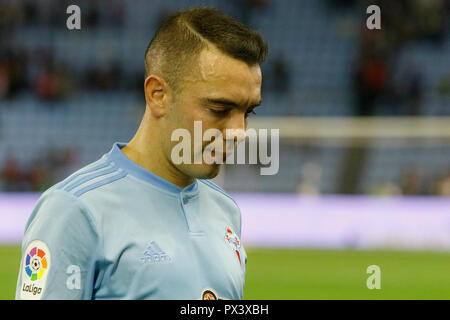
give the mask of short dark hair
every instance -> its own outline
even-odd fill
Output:
[[[243,61],[249,65],[261,64],[266,58],[268,53],[268,47],[259,32],[253,30],[227,15],[214,8],[198,7],[173,13],[165,18],[157,30],[145,53],[145,78],[152,74],[156,74],[164,78],[167,83],[175,89],[179,87],[179,80],[188,66],[192,65],[193,60],[207,44],[211,44],[228,56]]]

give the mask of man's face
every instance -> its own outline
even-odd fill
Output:
[[[169,109],[167,116],[170,131],[181,128],[188,130],[191,136],[191,160],[190,164],[183,163],[175,166],[181,172],[189,176],[202,179],[207,179],[215,177],[219,173],[220,163],[207,164],[203,161],[199,164],[194,164],[195,154],[203,153],[206,147],[212,141],[202,141],[201,149],[194,149],[194,121],[201,121],[202,127],[202,138],[204,132],[209,129],[217,129],[223,134],[218,138],[223,140],[223,152],[214,156],[225,159],[226,155],[231,153],[230,147],[226,150],[227,142],[226,129],[238,130],[241,142],[245,135],[248,116],[261,101],[261,85],[262,77],[259,65],[248,66],[245,62],[229,57],[213,48],[205,48],[198,56],[198,65],[194,66],[183,79],[180,91],[175,98],[175,102]],[[166,149],[166,155],[170,157],[172,148],[179,142],[171,142],[169,137]],[[227,143],[232,149],[237,143]],[[170,138],[171,132],[167,133]]]

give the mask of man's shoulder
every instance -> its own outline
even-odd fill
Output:
[[[126,176],[126,172],[118,166],[105,155],[98,160],[87,165],[76,171],[63,180],[59,182],[46,191],[47,192],[62,191],[78,198],[90,191],[94,190],[118,180]]]
[[[65,211],[71,208],[85,209],[90,207],[91,199],[100,199],[99,194],[104,190],[100,187],[110,184],[127,175],[124,171],[118,167],[104,155],[103,157],[79,169],[61,181],[57,183],[45,191],[40,197],[35,208],[35,212],[40,210],[43,203],[47,204],[51,203],[53,208],[56,205],[62,208],[66,208]],[[95,190],[97,191],[94,197],[81,197]],[[109,188],[107,193],[112,192]]]
[[[90,209],[91,201],[82,197],[81,196],[106,184],[117,179],[119,175],[123,175],[119,169],[105,156],[79,169],[51,187],[41,194],[32,213],[29,218],[26,229],[38,216],[41,219],[53,219],[64,216],[68,219],[79,219],[79,212],[89,220],[93,220],[91,216],[92,212]]]

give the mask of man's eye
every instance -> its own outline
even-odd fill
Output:
[[[210,108],[210,111],[214,113],[214,114],[221,115],[225,115],[229,113],[229,109],[220,109]]]

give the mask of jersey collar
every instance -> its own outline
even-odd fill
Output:
[[[125,170],[132,175],[151,184],[157,188],[162,189],[171,193],[196,193],[198,189],[197,179],[191,184],[182,189],[178,186],[162,178],[148,170],[140,166],[125,155],[125,154],[120,150],[128,144],[120,142],[115,142],[111,150],[106,156],[118,166]]]

